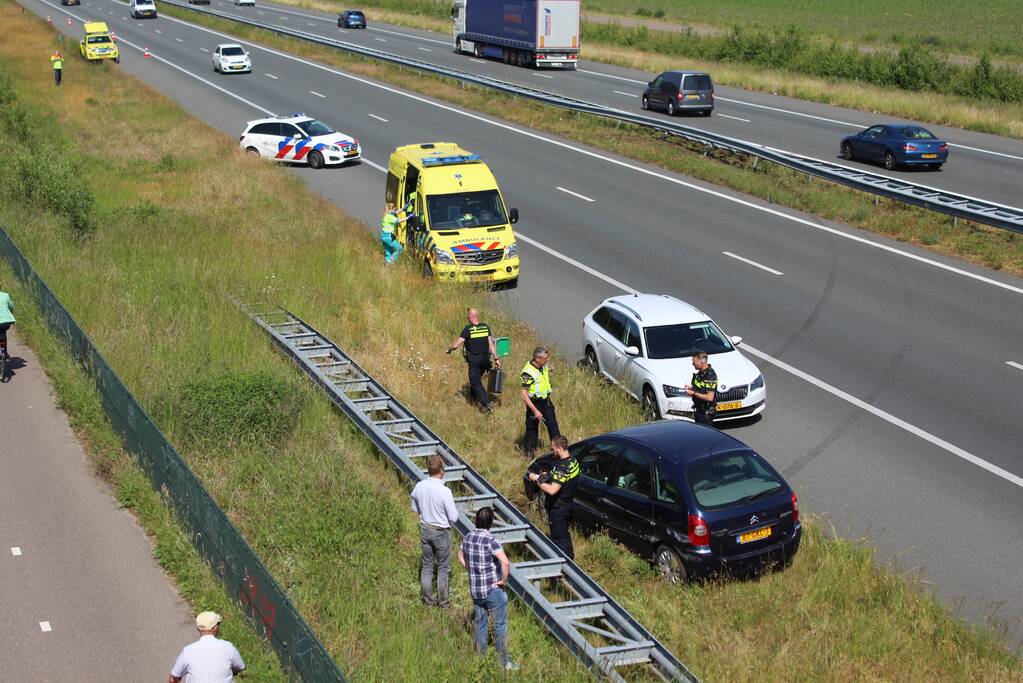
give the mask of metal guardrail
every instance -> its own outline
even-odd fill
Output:
[[[275,345],[298,365],[359,428],[412,484],[426,478],[425,459],[437,453],[445,460],[445,480],[455,491],[459,518],[454,528],[463,536],[475,528],[468,516],[484,505],[495,510],[495,525],[491,531],[513,556],[520,555],[530,559],[512,561],[508,585],[558,641],[565,645],[590,671],[615,682],[624,682],[632,671],[648,679],[651,674],[663,680],[698,683],[696,678],[680,661],[528,520],[519,510],[459,456],[444,441],[340,349],[335,343],[287,310],[264,304],[248,304],[232,301],[271,337]]]
[[[452,69],[296,29],[275,25],[173,0],[162,0],[163,4],[190,10],[379,60],[456,80],[565,109],[616,120],[661,131],[709,146],[756,157],[845,186],[974,222],[1023,233],[1023,209],[900,180],[895,178],[781,150],[691,127],[666,119],[654,118],[495,79]]]

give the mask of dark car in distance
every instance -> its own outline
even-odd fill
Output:
[[[787,564],[798,550],[801,534],[797,496],[779,473],[756,452],[736,439],[713,428],[684,421],[660,421],[627,428],[586,439],[568,448],[581,466],[574,504],[575,523],[590,530],[604,529],[615,540],[653,562],[669,582],[678,584],[718,574],[754,574],[775,565]],[[528,471],[549,471],[553,457],[549,454],[532,461]],[[526,496],[533,499],[539,491],[526,477]]]
[[[664,110],[670,117],[682,112],[697,112],[704,116],[710,116],[714,107],[714,86],[710,75],[704,72],[666,71],[650,81],[642,96],[641,104],[644,110],[657,109]]]
[[[847,160],[861,159],[881,163],[888,170],[894,170],[899,166],[922,166],[937,169],[948,160],[948,145],[923,127],[909,124],[888,124],[872,126],[856,134],[845,137],[842,141],[840,149],[842,157]]]
[[[345,10],[338,15],[338,28],[359,29],[357,28],[366,29],[367,25],[365,16],[362,10]]]

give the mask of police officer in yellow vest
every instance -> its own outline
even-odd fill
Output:
[[[521,375],[521,395],[526,407],[526,425],[523,446],[527,456],[533,458],[537,446],[540,421],[545,424],[550,440],[560,435],[554,404],[551,399],[552,387],[550,381],[548,364],[549,354],[546,348],[538,347],[533,350],[532,358],[523,368]]]
[[[551,439],[552,452],[555,458],[552,470],[544,474],[533,472],[528,474],[529,479],[535,482],[546,495],[545,506],[550,526],[550,538],[570,559],[574,559],[574,550],[569,528],[573,518],[573,502],[580,472],[579,462],[573,457],[568,449],[568,440],[563,436],[558,436]]]
[[[692,377],[691,383],[684,386],[686,393],[692,398],[694,411],[694,422],[712,426],[716,410],[717,377],[715,372],[708,362],[708,354],[702,350],[692,356],[692,364],[696,371]]]
[[[449,354],[464,345],[464,353],[468,368],[468,375],[471,397],[483,411],[490,412],[489,394],[482,384],[482,375],[491,369],[491,358],[498,369],[502,366],[498,357],[495,343],[488,325],[480,321],[479,313],[476,308],[469,308],[467,312],[468,324],[446,350]]]
[[[59,51],[56,51],[51,57],[51,64],[53,69],[55,85],[60,86],[62,79],[62,73],[63,59]]]
[[[381,223],[381,232],[380,237],[386,264],[393,264],[397,259],[403,250],[403,248],[397,238],[397,226],[402,223],[408,220],[408,216],[400,218],[394,202],[387,202],[384,214]]]

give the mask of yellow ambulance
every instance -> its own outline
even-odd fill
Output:
[[[401,209],[412,203],[408,213],[414,215],[398,227],[398,240],[421,266],[424,276],[443,281],[467,281],[514,286],[519,276],[518,248],[512,226],[518,219],[518,209],[507,210],[495,178],[478,154],[473,154],[452,143],[436,142],[402,146],[393,151],[389,159],[385,199]]]
[[[119,53],[118,48],[105,22],[88,22],[84,24],[85,35],[80,42],[80,52],[82,57],[90,61],[106,59],[112,59],[119,64]]]

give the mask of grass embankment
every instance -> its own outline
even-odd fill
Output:
[[[86,182],[95,200],[77,231],[58,202],[45,209],[19,202],[11,163],[0,163],[1,221],[139,398],[294,599],[353,681],[493,680],[493,664],[472,657],[464,618],[469,606],[464,572],[453,572],[453,612],[430,611],[418,605],[418,532],[404,486],[344,418],[268,346],[265,336],[226,303],[223,294],[244,289],[293,309],[336,340],[500,489],[519,501],[523,460],[513,445],[521,434],[522,411],[513,399],[485,419],[463,401],[464,364],[442,351],[461,327],[465,306],[479,303],[495,330],[513,337],[513,366],[538,339],[527,327],[495,312],[487,295],[421,280],[409,263],[385,269],[372,233],[305,189],[294,173],[241,157],[233,140],[190,118],[168,99],[109,65],[92,68],[70,59],[63,88],[53,92],[47,65],[25,55],[45,54],[54,38],[45,25],[0,2],[0,16],[23,38],[17,50],[0,44],[0,52],[31,114],[23,123],[76,163],[101,158],[106,171]],[[578,539],[578,560],[596,579],[705,680],[749,681],[847,679],[919,680],[952,679],[1013,680],[1022,671],[995,633],[967,628],[914,581],[875,567],[871,552],[860,544],[827,539],[810,520],[801,551],[788,570],[756,580],[673,589],[659,580],[647,563],[599,536]],[[638,407],[588,374],[557,362],[556,377],[565,432],[578,438],[640,420]],[[523,667],[516,680],[575,681],[584,676],[579,666],[514,602],[510,646]],[[104,92],[103,135],[96,134],[95,92]],[[8,144],[25,131],[6,124],[0,134]],[[55,156],[38,155],[46,171]],[[175,141],[187,134],[191,144],[184,149]]]
[[[793,3],[776,14],[775,3],[760,8],[768,0],[752,0],[740,6],[714,2],[715,8],[733,8],[723,31],[666,31],[602,22],[584,22],[582,57],[653,73],[680,68],[709,70],[719,84],[994,134],[1023,139],[1023,76],[1016,64],[1002,65],[1004,61],[1018,59],[1020,44],[1013,32],[1019,20],[1000,21],[1012,12],[1013,0],[1003,0],[989,17],[956,24],[963,27],[952,44],[974,46],[967,64],[945,50],[949,47],[934,35],[911,30],[909,20],[896,24],[908,32],[889,35],[891,49],[861,50],[857,37],[817,32],[824,20],[836,31],[851,25],[867,43],[877,38],[875,27],[885,22],[836,19],[849,3]],[[374,8],[369,19],[446,33],[450,33],[450,4],[441,0],[368,0],[363,5]],[[285,4],[337,12],[342,5],[328,0],[280,0]],[[903,15],[913,18],[922,12],[920,0]],[[912,26],[928,30],[934,23],[917,20]],[[804,24],[807,15],[815,13],[822,20]],[[956,3],[955,12],[966,13],[965,2]],[[664,3],[663,7],[687,7],[689,3]],[[647,16],[658,15],[653,2]],[[989,53],[1001,56],[996,60],[983,59]],[[997,36],[991,44],[979,36]],[[873,9],[860,12],[856,16],[873,15]],[[602,9],[588,4],[589,11]],[[829,8],[814,12],[822,4]]]
[[[894,201],[874,197],[768,163],[751,168],[745,158],[718,151],[708,156],[703,147],[675,140],[667,145],[659,134],[638,126],[620,125],[597,117],[573,114],[521,99],[511,98],[472,86],[461,86],[449,80],[351,56],[346,53],[185,10],[169,7],[162,11],[207,26],[388,83],[441,100],[573,140],[743,192],[768,201],[961,258],[1016,275],[1023,275],[1023,240],[1013,232],[975,225]]]

